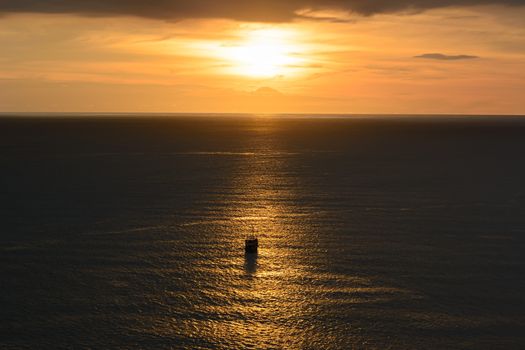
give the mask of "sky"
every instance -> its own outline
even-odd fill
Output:
[[[220,1],[216,0],[128,0],[0,0],[0,112],[64,112],[255,113],[462,114],[525,114],[525,0],[376,0],[287,0]]]

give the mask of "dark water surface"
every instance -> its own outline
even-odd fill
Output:
[[[0,349],[183,349],[525,349],[525,118],[497,117],[402,117],[328,118],[231,116],[201,117],[0,118]],[[246,258],[242,241],[253,225],[260,239],[259,255]]]

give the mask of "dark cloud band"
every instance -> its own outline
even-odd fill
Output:
[[[114,16],[127,15],[163,19],[204,18],[225,18],[252,21],[287,21],[296,17],[296,12],[303,9],[339,9],[369,15],[402,11],[416,11],[451,6],[464,6],[489,4],[515,6],[525,6],[525,0],[286,0],[253,0],[249,1],[227,0],[134,0],[0,0],[0,13],[63,13],[93,16]]]

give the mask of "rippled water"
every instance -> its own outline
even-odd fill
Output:
[[[334,118],[227,116],[199,117],[58,118],[0,118],[0,215],[0,348],[289,349],[524,349],[525,343],[525,119],[505,117],[390,117]],[[245,256],[242,241],[253,228],[261,241],[258,256]]]

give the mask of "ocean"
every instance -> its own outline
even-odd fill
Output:
[[[0,349],[525,349],[525,117],[496,116],[410,116],[102,115],[58,115],[1,116],[0,123]],[[244,254],[244,237],[253,233],[259,237],[259,252],[255,255]]]

